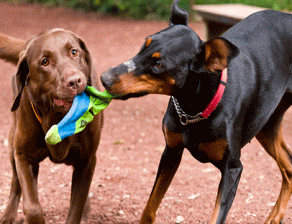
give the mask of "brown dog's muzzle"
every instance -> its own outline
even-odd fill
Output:
[[[85,77],[79,74],[75,74],[75,75],[67,77],[63,84],[64,84],[65,88],[67,88],[74,96],[76,92],[78,94],[79,94],[83,92],[85,89],[86,85],[85,81],[86,83]]]
[[[74,69],[67,69],[67,71],[64,71],[64,75],[61,79],[59,85],[58,83],[57,93],[54,97],[54,104],[57,106],[61,107],[67,111],[71,108],[73,101],[74,97],[81,93],[85,90],[87,82],[86,76],[82,74],[83,73],[77,71]]]
[[[68,69],[62,72],[65,73],[61,79],[61,82],[59,88],[59,92],[58,92],[60,96],[65,96],[74,98],[76,95],[81,93],[85,90],[87,81],[85,75],[78,71],[74,69]]]

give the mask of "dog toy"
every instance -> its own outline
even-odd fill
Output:
[[[57,124],[52,126],[47,133],[45,137],[46,142],[51,145],[54,145],[60,142],[65,138],[72,135],[80,132],[85,129],[86,125],[93,120],[95,115],[96,115],[106,108],[115,96],[107,92],[108,91],[101,92],[97,90],[91,86],[87,86],[85,91],[78,95],[74,97],[72,106],[69,111],[61,121]]]

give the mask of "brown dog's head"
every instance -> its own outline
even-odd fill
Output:
[[[84,91],[86,86],[91,84],[91,71],[92,73],[91,58],[89,52],[85,44],[81,39],[71,32],[61,29],[53,29],[42,33],[29,41],[28,42],[25,50],[21,52],[15,81],[17,94],[11,110],[14,111],[19,107],[20,101],[24,88],[27,88],[30,100],[35,102],[36,105],[43,105],[46,110],[51,110],[61,112],[66,112],[70,109],[74,97],[78,94]]]
[[[238,51],[237,47],[224,38],[216,38],[205,43],[200,38],[192,29],[188,27],[188,13],[178,7],[178,0],[174,0],[169,27],[157,33],[146,38],[145,42],[138,54],[131,59],[115,67],[111,68],[101,75],[101,80],[104,86],[109,92],[120,96],[120,99],[127,99],[130,97],[137,97],[149,94],[159,94],[172,95],[179,94],[186,84],[192,83],[192,88],[196,88],[202,77],[206,74],[210,74],[218,76],[223,69],[226,68],[230,60],[237,55]]]

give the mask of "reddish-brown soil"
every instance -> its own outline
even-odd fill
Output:
[[[98,161],[90,192],[92,207],[89,223],[112,224],[122,224],[138,223],[154,182],[159,161],[164,148],[164,139],[161,129],[161,123],[169,97],[158,95],[153,95],[125,101],[113,101],[105,111],[106,118],[101,141],[97,154]],[[152,22],[123,20],[98,16],[61,8],[49,9],[38,6],[14,5],[0,3],[0,32],[19,38],[25,39],[42,31],[49,28],[59,27],[71,30],[84,38],[89,48],[99,75],[108,68],[123,62],[136,54],[147,36],[167,27],[168,22]],[[209,223],[215,202],[218,183],[220,179],[220,172],[210,164],[201,164],[185,151],[181,165],[171,185],[158,210],[156,223],[163,224],[174,223],[178,215],[184,218],[183,223]],[[257,141],[254,140],[243,149],[242,158],[244,169],[235,200],[226,222],[227,224],[242,223],[263,223],[276,200],[280,190],[281,182],[281,176],[276,164],[266,153]],[[47,159],[41,163],[39,179],[39,198],[45,214],[46,223],[65,223],[69,205],[72,168],[64,165],[55,165]],[[0,61],[0,105],[0,206],[0,216],[2,216],[9,195],[11,176],[11,170],[9,159],[8,135],[11,122],[10,106],[12,105],[12,92],[10,88],[10,79],[16,70],[13,65]],[[292,117],[291,109],[284,118],[284,136],[288,144],[292,146],[292,128],[289,122]],[[292,223],[292,202],[288,204],[284,223]],[[191,23],[190,26],[202,37],[204,30],[202,23]],[[19,220],[22,216],[22,200],[19,209]],[[188,198],[195,195],[193,199]]]

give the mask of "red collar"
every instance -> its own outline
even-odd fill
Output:
[[[225,86],[227,82],[227,68],[226,68],[222,71],[221,76],[221,78],[219,86],[214,96],[211,101],[205,109],[201,114],[201,116],[205,118],[209,117],[211,113],[215,110],[221,100],[222,97],[225,89]]]
[[[207,119],[210,115],[216,108],[221,100],[225,89],[225,86],[227,82],[227,68],[226,68],[222,71],[221,76],[220,83],[216,92],[214,96],[210,102],[207,106],[203,111],[203,112],[196,114],[198,115],[192,116],[188,115],[183,111],[179,105],[178,101],[173,97],[172,98],[173,101],[177,112],[180,118],[180,121],[182,125],[186,125],[189,123],[195,123],[201,120]]]

